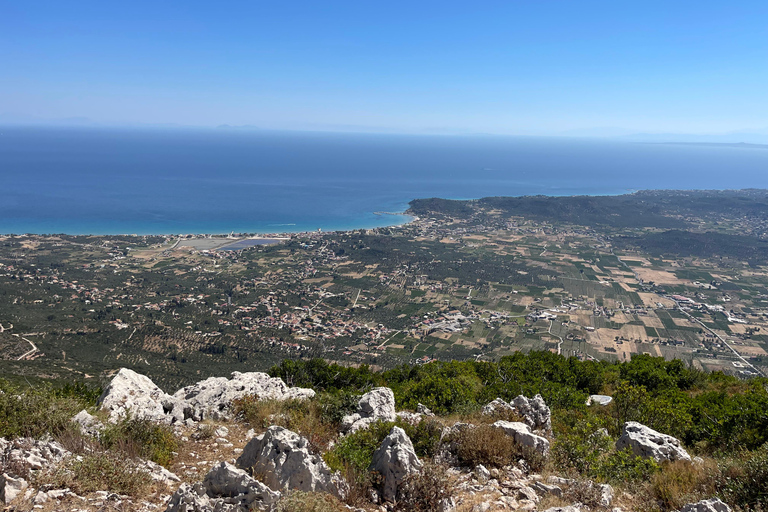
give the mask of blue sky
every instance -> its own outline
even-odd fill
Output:
[[[706,133],[768,128],[768,1],[550,1],[458,2],[444,1],[266,2],[25,1],[0,0],[0,113],[5,119],[85,117],[100,124],[168,123],[206,126],[247,124],[267,128],[330,129],[376,129],[421,133],[427,131],[529,134],[553,134],[596,127],[612,127],[633,131]]]

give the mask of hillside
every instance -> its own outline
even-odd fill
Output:
[[[383,372],[334,365],[320,360],[283,362],[266,373],[247,373],[208,379],[168,394],[145,377],[125,368],[114,374],[103,391],[82,385],[17,387],[3,381],[0,402],[3,495],[9,510],[157,510],[180,511],[239,510],[457,510],[547,510],[572,506],[574,510],[726,510],[764,510],[768,478],[768,381],[759,378],[744,382],[722,374],[691,370],[678,362],[642,356],[620,364],[584,362],[543,352],[504,357],[498,362],[453,362],[401,367]],[[684,508],[692,502],[703,508]]]

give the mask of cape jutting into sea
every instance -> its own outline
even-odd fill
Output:
[[[414,197],[477,198],[484,196],[618,194],[644,189],[713,189],[768,188],[768,149],[662,144],[580,139],[485,136],[424,136],[224,130],[220,129],[125,129],[5,127],[0,128],[0,233],[141,234],[258,232],[263,233],[356,229],[404,223],[408,218],[381,213],[403,212]]]

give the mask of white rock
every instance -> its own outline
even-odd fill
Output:
[[[588,406],[596,404],[596,405],[605,406],[611,403],[613,399],[611,396],[603,395],[590,395],[586,402]]]
[[[522,395],[517,396],[511,403],[517,411],[520,414],[525,418],[525,422],[533,429],[547,432],[551,432],[551,413],[550,409],[546,404],[540,394],[536,394],[533,398],[529,399]]]
[[[273,510],[281,494],[275,492],[243,471],[222,461],[208,473],[203,481],[194,485],[183,483],[172,496],[165,512],[243,512],[251,510]]]
[[[94,437],[98,436],[104,427],[102,423],[84,409],[72,418],[72,421],[80,425],[81,432]]]
[[[22,478],[15,478],[5,473],[0,476],[0,501],[6,505],[10,503],[24,491],[28,486],[28,482]]]
[[[416,412],[424,416],[434,416],[434,413],[428,408],[424,405],[418,402]]]
[[[476,479],[481,482],[486,482],[491,478],[491,474],[489,470],[484,466],[480,464],[480,465],[476,466],[474,471]]]
[[[44,441],[27,438],[19,438],[8,441],[0,437],[0,460],[4,461],[6,468],[17,468],[13,473],[7,471],[9,476],[27,478],[30,470],[39,470],[56,464],[71,453],[54,441]]]
[[[616,443],[616,449],[621,450],[629,447],[635,455],[647,458],[653,458],[657,462],[668,460],[672,461],[677,460],[682,460],[691,461],[690,455],[683,449],[679,440],[671,436],[660,433],[648,427],[637,422],[626,422],[623,427],[623,431],[621,436]]]
[[[731,512],[731,508],[725,503],[718,498],[714,498],[709,500],[703,500],[696,503],[687,504],[681,508],[681,512]]]
[[[382,444],[373,454],[371,469],[376,471],[383,477],[383,489],[382,493],[383,499],[390,502],[396,499],[398,487],[409,474],[419,471],[422,467],[422,463],[416,455],[411,441],[403,429],[395,426],[384,440]]]
[[[412,425],[416,425],[422,421],[422,414],[405,411],[400,411],[396,413],[397,418],[401,419],[406,422]]]
[[[496,398],[496,399],[484,406],[482,410],[483,415],[493,416],[493,415],[505,412],[514,412],[515,408],[510,404],[504,400],[500,398]]]
[[[208,418],[215,419],[226,419],[230,417],[229,407],[232,401],[250,395],[255,395],[262,399],[284,400],[291,399],[308,399],[315,396],[315,392],[311,389],[299,388],[290,388],[279,378],[274,378],[265,373],[259,372],[251,372],[245,373],[233,372],[230,379],[223,377],[212,377],[205,380],[178,390],[173,397],[185,404],[187,416],[197,421]]]
[[[184,420],[184,411],[183,404],[164,392],[147,377],[127,368],[121,368],[104,390],[98,401],[102,408],[110,413],[109,421],[116,422],[130,414],[133,418],[145,418],[154,421],[170,423]]]
[[[348,433],[354,432],[362,428],[366,428],[372,423],[379,420],[386,421],[395,421],[396,417],[394,392],[386,387],[378,387],[363,395],[359,401],[356,414],[345,416],[342,420],[342,431]]]
[[[551,411],[541,396],[537,394],[533,398],[529,399],[522,395],[517,396],[513,401],[509,403],[500,398],[497,398],[483,407],[482,414],[491,416],[506,412],[514,412],[520,415],[528,426],[535,430],[551,431]]]
[[[549,451],[549,442],[546,438],[537,435],[532,432],[530,427],[526,424],[521,422],[500,421],[494,422],[493,426],[501,429],[508,435],[512,436],[518,444],[532,448],[543,455],[547,455]]]
[[[139,459],[138,468],[146,470],[147,472],[154,481],[168,484],[180,482],[181,480],[178,476],[164,467],[152,461]]]
[[[273,490],[292,490],[326,492],[342,498],[346,495],[346,485],[339,475],[331,471],[320,455],[313,453],[310,449],[308,440],[292,431],[278,426],[272,426],[265,433],[250,440],[236,462],[238,467],[251,470],[260,476],[262,481]]]
[[[607,508],[611,505],[614,496],[614,492],[612,487],[608,484],[597,484],[599,488],[601,496],[600,505]]]

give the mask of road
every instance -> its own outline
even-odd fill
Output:
[[[22,337],[17,334],[12,335],[18,337],[27,342],[32,346],[31,350],[30,350],[19,357],[18,356],[17,360],[22,360],[38,351],[38,349],[36,345],[30,340],[26,338]]]
[[[558,337],[560,341],[559,341],[557,349],[557,354],[561,356],[561,346],[563,342],[563,338],[558,335],[553,334],[552,331],[553,324],[553,320],[550,320],[550,325],[548,329],[548,333],[553,336]]]

